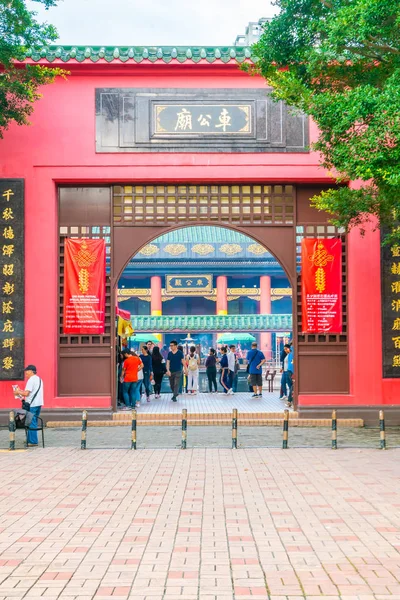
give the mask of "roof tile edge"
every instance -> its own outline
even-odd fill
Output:
[[[107,47],[101,46],[48,46],[40,49],[27,50],[26,57],[34,62],[45,61],[51,63],[55,61],[61,61],[66,63],[72,61],[81,63],[86,60],[96,63],[101,60],[108,62],[118,61],[124,63],[129,61],[139,63],[143,61],[170,63],[173,59],[180,63],[189,62],[197,63],[201,61],[212,63],[217,61],[225,64],[231,61],[239,62],[252,61],[252,52],[250,47],[229,46],[220,46],[216,47],[204,46],[114,46]]]

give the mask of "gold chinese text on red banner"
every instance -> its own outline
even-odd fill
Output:
[[[302,330],[306,333],[342,333],[342,244],[341,239],[302,239]]]
[[[63,328],[64,334],[103,334],[105,325],[105,265],[106,257],[104,240],[80,239],[65,239],[64,294]]]

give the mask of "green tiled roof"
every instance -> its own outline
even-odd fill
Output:
[[[214,315],[178,316],[132,316],[132,326],[136,333],[142,331],[148,332],[152,331],[162,333],[203,331],[218,332],[224,332],[228,331],[252,333],[258,331],[281,331],[286,332],[292,330],[292,315],[288,314],[273,314],[257,315],[227,315],[226,316]]]
[[[118,61],[123,62],[129,61],[139,63],[145,60],[152,62],[161,62],[168,63],[175,60],[181,63],[188,62],[198,63],[202,60],[212,63],[216,61],[226,63],[234,60],[240,62],[251,59],[252,53],[250,47],[230,46],[219,47],[181,46],[111,46],[48,46],[38,50],[28,50],[25,56],[36,62],[43,60],[50,62],[58,60],[65,62],[73,61],[82,62],[88,59],[95,63],[102,59],[108,62]]]
[[[186,227],[169,232],[159,237],[154,241],[157,243],[231,243],[253,244],[255,243],[253,239],[239,232],[227,228],[215,226],[207,226],[200,226]]]

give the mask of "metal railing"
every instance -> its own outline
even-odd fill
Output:
[[[238,449],[238,436],[239,414],[237,409],[233,409],[231,417],[231,445],[232,449]],[[9,418],[8,426],[9,436],[9,450],[13,452],[16,448],[16,428],[15,411],[9,411]],[[282,449],[289,449],[289,440],[290,426],[289,411],[285,410],[283,414],[282,423]],[[187,409],[183,409],[181,415],[181,439],[180,448],[183,450],[187,449],[188,431],[188,414]],[[82,413],[81,430],[81,438],[80,449],[87,450],[89,414],[85,409]],[[387,448],[386,441],[386,432],[384,410],[379,410],[379,446],[377,443],[377,448],[384,450]],[[131,433],[130,447],[133,451],[137,449],[137,439],[138,427],[137,412],[134,408],[131,413],[131,425],[130,429]],[[331,419],[331,446],[332,450],[338,450],[338,426],[337,411],[333,409]],[[150,425],[144,424],[143,427],[147,427]],[[95,426],[95,421],[91,423]],[[224,426],[219,423],[218,426]]]

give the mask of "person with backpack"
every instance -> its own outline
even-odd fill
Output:
[[[187,391],[192,394],[196,394],[198,390],[199,374],[200,357],[196,352],[195,346],[191,346],[190,351],[186,358],[187,368],[188,372]]]
[[[37,426],[37,419],[40,415],[41,409],[44,404],[43,382],[37,374],[36,366],[32,365],[28,365],[25,369],[27,380],[25,390],[21,390],[18,386],[14,388],[14,395],[19,396],[23,398],[23,409],[28,411],[32,414],[32,418],[30,425],[34,430]],[[28,430],[28,436],[27,441],[28,445],[34,446],[38,446],[38,438],[37,431],[33,430]]]

